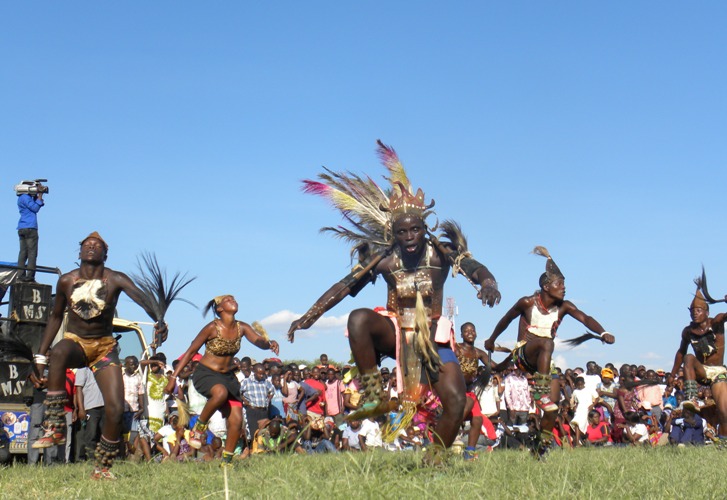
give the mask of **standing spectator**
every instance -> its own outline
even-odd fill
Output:
[[[341,425],[343,422],[343,394],[345,388],[341,380],[338,379],[336,372],[332,367],[327,370],[327,379],[325,383],[325,400],[326,404],[325,408],[327,417],[332,417],[337,425]]]
[[[270,378],[272,384],[274,388],[274,393],[270,403],[270,410],[269,414],[270,418],[284,418],[285,414],[284,403],[284,399],[287,393],[287,384],[284,384],[281,379],[281,375],[277,373],[273,373]]]
[[[503,397],[506,404],[510,423],[514,425],[524,425],[527,421],[527,416],[532,405],[532,401],[530,393],[528,381],[523,372],[518,369],[514,364],[509,368],[509,372],[504,379],[504,388]]]
[[[297,420],[297,407],[303,396],[303,392],[299,383],[295,379],[295,372],[297,371],[297,367],[294,369],[288,367],[283,374],[282,384],[286,386],[287,394],[284,392],[283,404],[285,415],[285,420]]]
[[[361,401],[360,383],[359,382],[358,377],[353,377],[345,386],[343,395],[344,413],[347,414],[358,409]],[[350,369],[349,367],[343,369],[344,375],[344,380],[346,380],[346,376]]]
[[[241,392],[243,403],[245,410],[245,419],[248,425],[248,441],[251,441],[255,433],[258,429],[258,422],[264,419],[268,419],[270,402],[274,394],[275,389],[272,383],[266,377],[264,366],[258,363],[253,366],[253,376],[244,380],[241,386]]]
[[[322,425],[322,421],[324,417],[325,409],[325,395],[326,387],[324,383],[320,381],[321,376],[321,372],[318,367],[314,367],[311,371],[310,378],[305,379],[304,383],[310,388],[310,392],[307,393],[305,403],[307,416],[311,422],[316,425]]]
[[[479,396],[479,402],[483,416],[487,417],[494,421],[497,419],[499,411],[499,404],[504,387],[501,377],[497,374],[493,374]],[[484,371],[485,367],[481,367],[480,372]]]
[[[246,356],[241,359],[239,365],[239,372],[236,372],[236,375],[240,383],[244,380],[252,376],[252,361],[250,357]]]
[[[602,381],[600,374],[601,369],[595,361],[589,361],[586,366],[586,373],[580,376],[584,379],[585,387],[586,389],[595,391],[597,387]]]
[[[586,388],[584,378],[580,376],[575,381],[576,387],[572,395],[571,405],[574,409],[574,414],[571,423],[575,426],[576,436],[575,442],[576,446],[580,445],[582,440],[586,435],[588,423],[588,416],[598,396],[597,392],[595,388]]]
[[[647,370],[644,379],[649,384],[641,385],[636,389],[638,397],[643,404],[649,402],[651,414],[657,422],[661,422],[661,416],[663,408],[663,391],[661,385],[658,384],[659,378],[654,370]]]
[[[139,366],[138,358],[134,356],[127,356],[124,361],[123,379],[125,400],[122,424],[122,435],[128,434],[128,440],[127,445],[131,450],[138,436],[138,422],[143,417],[144,409],[144,403],[145,385],[142,377],[138,370]],[[144,451],[143,445],[140,445],[140,450]]]
[[[77,369],[75,383],[76,389],[75,398],[78,420],[81,426],[77,441],[76,454],[76,460],[86,460],[93,457],[100,436],[104,418],[104,401],[100,390],[90,368],[85,367]]]
[[[616,392],[619,386],[614,380],[615,376],[615,372],[609,368],[603,368],[601,371],[601,382],[597,387],[597,391],[602,400],[606,403],[613,409],[618,403],[616,397]],[[608,411],[604,411],[604,420],[610,420],[613,416]]]
[[[35,281],[35,273],[38,250],[38,240],[39,242],[38,229],[37,214],[44,204],[42,191],[32,195],[27,193],[22,194],[18,194],[17,201],[20,217],[17,228],[20,247],[18,259],[18,267],[27,267],[27,271],[21,271],[18,281]]]
[[[167,407],[166,406],[166,397],[164,390],[169,381],[164,373],[165,363],[160,359],[158,355],[152,355],[149,360],[142,361],[140,365],[149,367],[146,371],[146,407],[149,430],[156,435],[164,424]]]
[[[327,373],[328,368],[334,368],[334,366],[333,365],[329,363],[328,355],[324,353],[320,355],[319,359],[320,363],[316,366],[323,372],[321,373]]]

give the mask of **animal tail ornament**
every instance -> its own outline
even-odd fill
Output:
[[[547,259],[552,259],[552,258],[547,249],[543,246],[537,246],[533,249],[532,253],[546,258]]]
[[[710,304],[714,304],[720,302],[725,302],[727,299],[720,299],[718,300],[711,297],[708,291],[707,286],[707,279],[705,270],[703,265],[702,268],[702,273],[701,277],[695,278],[694,282],[697,286],[702,292],[706,300]]]
[[[416,349],[421,356],[427,368],[430,372],[436,372],[441,364],[441,360],[431,340],[431,336],[430,331],[428,315],[426,310],[421,292],[417,289],[416,300],[415,325],[416,325],[415,337],[416,343]]]
[[[15,335],[4,335],[0,337],[0,359],[7,361],[19,358],[32,362],[34,361],[32,349]]]
[[[582,344],[588,340],[597,339],[603,341],[602,337],[596,333],[586,332],[580,336],[572,339],[564,340],[563,339],[563,343],[571,347],[575,347]]]

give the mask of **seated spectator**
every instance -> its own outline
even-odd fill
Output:
[[[308,453],[325,453],[329,452],[336,453],[337,450],[332,440],[329,426],[325,425],[324,419],[319,418],[316,416],[308,416],[306,419],[306,426],[304,429],[302,439],[302,447]]]
[[[586,431],[587,442],[592,445],[600,446],[611,445],[612,443],[608,424],[605,421],[601,420],[601,416],[599,412],[595,410],[591,410],[588,415],[588,425]]]
[[[348,422],[343,432],[343,440],[342,438],[343,451],[361,451],[361,447],[359,442],[359,438],[361,427],[361,420],[353,420],[355,421]]]
[[[261,427],[256,433],[253,440],[252,451],[252,455],[259,454],[282,453],[292,449],[299,453],[305,453],[302,447],[296,443],[297,433],[293,432],[291,433],[288,428],[278,419],[274,419],[269,421],[260,421]]]
[[[698,413],[699,409],[691,402],[686,402],[682,408],[681,416],[671,420],[670,424],[669,439],[669,443],[675,445],[705,445],[705,434],[706,422]]]
[[[643,421],[642,416],[637,412],[627,412],[624,416],[626,420],[626,423],[622,424],[624,431],[624,441],[633,445],[640,445],[649,444],[649,430],[647,426]]]
[[[379,421],[368,418],[361,422],[361,429],[359,435],[359,440],[361,451],[367,451],[376,448],[383,448],[383,442]]]
[[[204,444],[200,450],[199,453],[202,460],[205,461],[221,460],[222,457],[223,445],[222,439],[216,436],[212,438],[212,439],[210,444]]]

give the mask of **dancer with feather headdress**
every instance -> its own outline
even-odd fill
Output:
[[[727,367],[724,362],[725,348],[725,323],[727,319],[727,313],[719,313],[714,318],[709,317],[709,302],[714,303],[723,301],[711,299],[706,287],[706,276],[703,269],[702,278],[695,280],[697,290],[690,306],[691,323],[682,330],[680,345],[676,353],[672,373],[676,373],[683,364],[685,377],[684,390],[686,400],[693,400],[697,398],[698,382],[711,387],[719,418],[719,439],[721,448],[727,448]],[[690,344],[696,354],[687,354]]]
[[[143,308],[152,319],[159,321],[156,313],[146,305],[142,292],[126,274],[104,267],[109,246],[97,232],[93,232],[80,242],[80,267],[60,277],[56,287],[56,296],[53,308],[39,347],[39,353],[34,356],[37,374],[43,374],[47,365],[49,371],[47,380],[34,376],[30,377],[36,387],[47,385],[45,434],[34,443],[35,448],[51,447],[65,442],[66,430],[64,407],[66,400],[65,382],[67,368],[91,367],[104,400],[105,418],[101,436],[95,453],[96,467],[92,475],[93,479],[115,479],[110,469],[121,445],[121,427],[124,404],[123,380],[116,339],[113,335],[113,321],[116,305],[122,291]],[[63,339],[50,349],[51,343],[61,327],[66,312],[67,324]],[[154,327],[161,342],[167,337],[167,326],[162,322]]]
[[[430,461],[437,462],[444,449],[453,443],[462,420],[465,401],[464,381],[453,350],[454,338],[451,324],[442,314],[443,285],[451,269],[467,277],[478,288],[478,296],[484,305],[494,306],[501,300],[493,274],[469,255],[466,241],[458,225],[450,220],[442,224],[444,241],[439,240],[425,222],[435,202],[426,203],[423,191],[419,188],[415,193],[404,169],[393,149],[378,141],[378,154],[388,172],[389,189],[384,190],[369,178],[327,170],[319,176],[319,181],[304,180],[304,192],[325,196],[352,226],[322,228],[354,244],[352,252],[359,260],[352,272],[325,292],[305,314],[291,325],[288,338],[292,343],[296,330],[309,328],[326,312],[348,296],[355,296],[365,286],[382,276],[388,287],[387,308],[353,310],[348,319],[348,336],[354,359],[361,376],[365,400],[360,409],[348,415],[347,420],[356,420],[384,414],[392,409],[376,367],[384,355],[397,359],[397,387],[404,412],[400,425],[404,426],[413,417],[425,386],[432,385],[442,402],[443,414],[435,429],[436,436]]]
[[[542,413],[540,435],[533,452],[541,458],[548,450],[552,440],[552,432],[558,409],[558,402],[560,395],[560,387],[557,380],[552,380],[551,371],[551,361],[557,329],[565,315],[571,316],[596,333],[595,337],[609,344],[615,343],[615,337],[606,331],[595,319],[581,311],[571,302],[564,299],[566,290],[564,276],[545,247],[537,246],[532,252],[546,258],[546,269],[539,279],[540,290],[531,296],[521,297],[496,325],[489,339],[485,341],[485,349],[491,352],[495,349],[495,341],[507,328],[514,319],[520,318],[518,329],[518,341],[514,350],[505,362],[514,361],[520,369],[533,375],[532,396]]]

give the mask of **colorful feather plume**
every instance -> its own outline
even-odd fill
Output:
[[[384,166],[388,169],[389,173],[388,179],[391,183],[393,187],[400,183],[411,192],[411,183],[403,166],[393,148],[384,144],[381,140],[377,140],[377,153]]]
[[[332,206],[340,212],[348,224],[334,227],[323,227],[320,231],[333,233],[335,237],[344,239],[353,245],[352,252],[361,258],[362,254],[370,255],[382,251],[391,244],[388,228],[390,216],[382,207],[388,206],[391,191],[398,188],[395,183],[400,182],[409,188],[410,184],[405,171],[394,150],[379,141],[377,150],[379,157],[386,167],[389,175],[386,179],[392,184],[385,191],[369,177],[363,177],[351,172],[336,172],[324,167],[324,171],[317,176],[317,180],[304,180],[302,189],[305,193],[321,196],[330,202]]]

